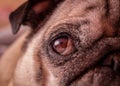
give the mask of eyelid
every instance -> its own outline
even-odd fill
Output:
[[[67,32],[61,32],[59,33],[53,33],[51,36],[49,42],[50,40],[50,43],[55,40],[61,37],[62,36],[67,36],[71,38],[71,35]]]

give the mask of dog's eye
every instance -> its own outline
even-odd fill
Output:
[[[68,36],[61,36],[59,37],[54,40],[53,39],[52,46],[53,50],[59,54],[62,55],[68,55],[72,53],[74,49],[73,40]]]

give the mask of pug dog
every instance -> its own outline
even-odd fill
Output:
[[[31,27],[29,31],[24,33],[6,52],[2,57],[0,65],[0,86],[9,86],[7,85],[16,86],[120,86],[120,0],[29,0],[26,2],[16,10],[10,14],[10,20],[12,27],[14,35],[19,31],[21,25],[27,25]]]

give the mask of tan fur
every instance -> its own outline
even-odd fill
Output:
[[[15,68],[19,59],[23,54],[24,53],[22,47],[23,49],[23,46],[25,42],[26,38],[29,33],[29,31],[26,32],[13,43],[5,53],[6,54],[3,54],[0,60],[0,86],[8,86],[8,83],[12,83],[11,82],[13,75],[13,74],[15,70]]]

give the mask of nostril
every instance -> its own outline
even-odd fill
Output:
[[[104,57],[100,62],[101,66],[108,67],[112,69],[115,73],[120,74],[120,53],[116,51],[116,53],[114,50],[114,53],[109,53],[109,54],[104,56]]]
[[[119,58],[117,57],[116,57],[112,59],[112,67],[114,71],[120,74],[120,56]]]

